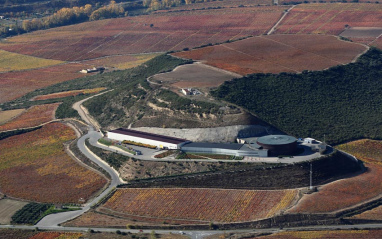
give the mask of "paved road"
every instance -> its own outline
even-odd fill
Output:
[[[91,206],[97,203],[105,196],[111,192],[113,188],[120,184],[125,183],[119,176],[118,172],[112,168],[105,162],[90,151],[88,149],[85,144],[86,139],[90,139],[96,140],[102,136],[101,132],[94,131],[93,126],[89,126],[89,130],[88,134],[84,135],[77,141],[77,145],[81,152],[88,158],[104,169],[111,177],[110,184],[107,189],[103,191],[100,195],[93,199],[84,206],[81,210],[61,213],[53,214],[47,216],[42,219],[36,226],[41,227],[49,227],[56,226],[62,223],[79,216],[89,210]],[[80,107],[83,102],[88,99],[95,97],[93,96],[86,99],[76,103],[74,107],[79,113],[83,120],[92,125],[95,123],[92,121]]]
[[[186,235],[193,239],[200,239],[207,236],[215,234],[232,233],[247,233],[251,232],[262,233],[274,233],[282,231],[291,231],[314,230],[333,230],[360,229],[378,229],[382,228],[382,224],[358,224],[356,225],[322,225],[318,226],[296,227],[284,227],[283,229],[277,228],[255,229],[236,230],[216,231],[182,231]],[[67,231],[80,232],[85,232],[91,229],[95,231],[108,232],[116,232],[118,229],[122,232],[140,233],[138,232],[151,233],[152,229],[143,230],[135,229],[128,229],[106,228],[73,227],[47,226],[43,226],[38,229],[49,230]],[[36,228],[36,226],[12,225],[0,225],[0,229],[4,228],[8,228],[23,229],[32,230]],[[181,234],[181,231],[178,230],[153,230],[157,233],[162,234],[167,234],[171,233],[176,234]]]

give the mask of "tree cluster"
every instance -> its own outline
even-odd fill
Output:
[[[204,2],[217,1],[215,0],[143,0],[143,6],[148,8],[153,11],[160,9],[168,8],[186,4],[188,5],[189,4],[200,2]]]
[[[354,63],[333,67],[324,71],[305,71],[300,74],[287,73],[273,74],[254,74],[225,83],[211,93],[216,97],[243,107],[247,109],[267,122],[288,133],[297,137],[312,137],[321,140],[326,139],[328,143],[336,144],[360,138],[382,139],[382,125],[380,116],[382,111],[382,51],[372,48]]]
[[[40,18],[35,18],[23,21],[21,26],[15,25],[3,27],[0,31],[0,37],[6,37],[32,31],[51,28],[61,26],[79,23],[91,20],[97,20],[109,18],[113,18],[127,15],[127,13],[122,6],[115,3],[115,1],[111,1],[109,5],[101,7],[97,9],[91,5],[87,4],[82,7],[63,8],[59,10],[52,15],[46,17]]]

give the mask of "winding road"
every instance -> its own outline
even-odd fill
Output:
[[[94,205],[111,192],[116,186],[120,184],[125,183],[120,177],[117,171],[108,165],[108,164],[93,153],[86,147],[85,142],[87,139],[96,140],[102,137],[101,133],[94,130],[94,127],[98,127],[96,123],[88,114],[81,105],[85,101],[93,97],[106,93],[107,92],[103,92],[103,93],[87,98],[78,102],[73,105],[73,108],[77,110],[83,120],[89,124],[89,130],[87,134],[83,136],[77,141],[77,145],[81,152],[88,158],[94,162],[106,171],[111,177],[110,183],[106,190],[86,204],[81,210],[67,212],[48,215],[36,224],[37,227],[53,227],[57,229],[58,225],[79,216],[87,211]]]

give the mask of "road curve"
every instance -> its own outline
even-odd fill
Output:
[[[87,139],[91,139],[96,140],[103,136],[101,133],[94,130],[92,126],[89,126],[89,130],[87,134],[83,136],[77,141],[77,145],[80,151],[88,158],[94,162],[106,171],[110,175],[111,179],[109,186],[99,195],[86,204],[81,210],[54,214],[50,214],[37,223],[36,226],[41,227],[53,227],[79,216],[87,211],[94,205],[113,190],[116,186],[120,184],[125,183],[119,176],[118,172],[107,164],[107,163],[90,151],[86,146],[85,142]],[[93,97],[93,96],[86,99],[76,103],[76,109],[79,113],[83,120],[93,126],[92,120],[89,120],[89,116],[82,110],[81,105],[84,101]]]

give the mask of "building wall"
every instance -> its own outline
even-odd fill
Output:
[[[185,152],[196,153],[216,154],[226,155],[239,156],[251,156],[262,157],[266,157],[269,155],[268,154],[267,150],[258,150],[254,151],[242,150],[235,150],[216,148],[212,148],[192,147],[181,147],[181,150]]]
[[[184,144],[184,143],[179,144],[175,144],[159,141],[142,138],[133,136],[126,135],[110,132],[109,131],[107,135],[109,139],[120,141],[127,140],[145,144],[147,144],[159,147],[160,148],[176,149],[180,149],[180,146]]]
[[[297,149],[297,142],[293,142],[288,144],[278,145],[270,145],[264,144],[257,142],[260,145],[265,149],[268,149],[269,151],[269,156],[289,155],[292,155]]]

